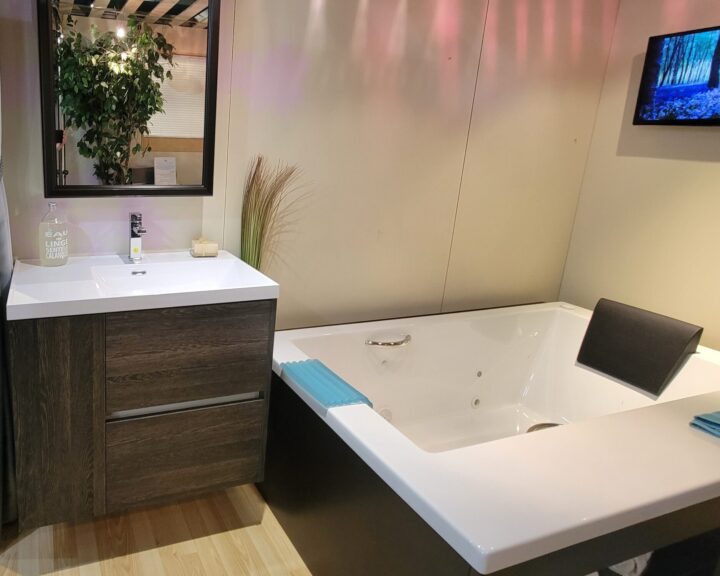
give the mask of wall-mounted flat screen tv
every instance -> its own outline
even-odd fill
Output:
[[[653,37],[649,41],[633,124],[698,125],[720,125],[720,26],[706,29]]]

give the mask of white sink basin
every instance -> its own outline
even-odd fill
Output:
[[[220,290],[233,283],[233,277],[238,274],[239,268],[235,259],[203,260],[172,262],[146,262],[137,264],[105,265],[92,267],[92,274],[102,292],[111,296],[163,294],[193,291]]]
[[[229,302],[277,298],[279,289],[276,283],[229,253],[222,250],[217,258],[196,259],[184,252],[148,253],[140,264],[126,264],[120,256],[71,257],[66,267],[44,268],[34,261],[16,261],[7,304],[7,320],[63,316],[166,307],[211,304]]]

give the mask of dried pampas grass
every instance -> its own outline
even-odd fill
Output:
[[[265,258],[270,252],[276,236],[283,228],[285,212],[283,206],[287,198],[297,187],[300,170],[295,166],[290,166],[280,163],[270,167],[263,156],[259,155],[252,159],[244,188],[241,221],[241,245],[240,258],[259,271]]]

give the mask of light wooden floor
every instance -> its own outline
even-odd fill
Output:
[[[217,575],[250,576],[310,576],[309,572],[270,510],[265,504],[254,486],[242,486],[202,498],[163,507],[145,509],[123,515],[104,518],[93,522],[73,525],[62,524],[38,529],[18,540],[0,554],[0,575],[21,575],[60,574],[70,576],[146,575],[151,576]]]

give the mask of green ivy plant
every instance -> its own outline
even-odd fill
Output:
[[[88,38],[74,29],[60,36],[57,49],[56,88],[66,128],[75,128],[85,131],[77,144],[80,155],[95,160],[94,173],[104,184],[113,185],[131,184],[132,174],[129,164],[132,155],[152,150],[140,144],[142,135],[148,134],[148,122],[153,115],[163,111],[162,83],[173,76],[161,66],[164,59],[172,65],[174,48],[162,34],[153,32],[150,26],[130,18],[124,35],[113,32],[99,33],[94,25]]]

